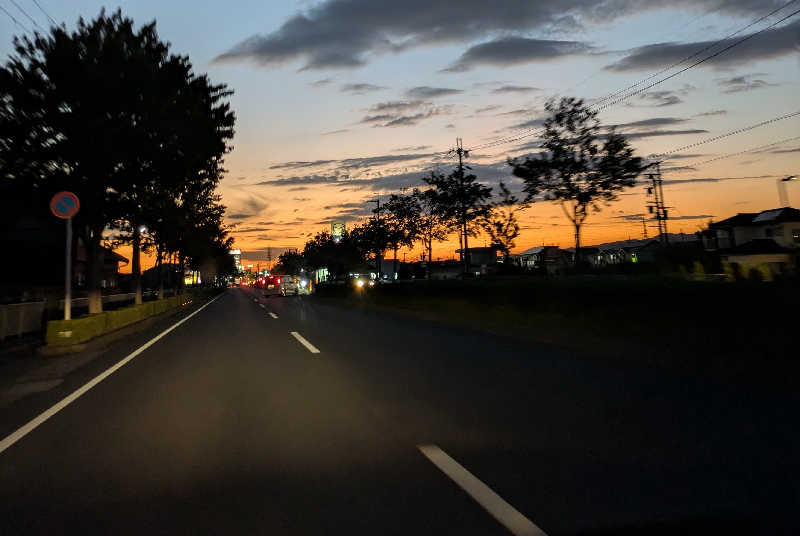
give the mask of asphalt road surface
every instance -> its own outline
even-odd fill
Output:
[[[573,356],[561,350],[402,317],[323,304],[313,298],[258,298],[248,289],[230,289],[199,311],[199,305],[118,342],[108,352],[49,391],[25,398],[0,411],[0,521],[1,534],[441,534],[760,534],[797,533],[800,501],[798,395],[743,388],[712,378],[693,378],[631,365]],[[68,396],[180,320],[186,320],[79,396]],[[65,397],[69,402],[40,424],[10,435]]]

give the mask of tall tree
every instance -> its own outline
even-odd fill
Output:
[[[491,244],[503,253],[504,257],[508,257],[515,244],[515,239],[519,236],[520,228],[517,217],[517,213],[522,207],[518,198],[511,193],[504,183],[500,182],[500,200],[492,202],[492,208],[482,221],[482,226],[491,239]]]
[[[464,263],[464,274],[470,270],[470,261],[468,237],[477,235],[478,228],[476,224],[490,211],[489,200],[492,194],[492,189],[478,182],[477,177],[473,174],[466,174],[465,168],[470,170],[469,166],[459,166],[447,176],[434,172],[422,179],[432,187],[431,200],[437,214],[451,223],[458,231],[461,238]]]
[[[449,232],[447,221],[437,210],[434,197],[434,191],[430,189],[426,190],[422,190],[415,188],[412,193],[418,205],[418,236],[421,240],[427,257],[426,270],[426,278],[430,280],[431,274],[431,264],[433,260],[433,245],[434,241],[440,241],[446,239]]]
[[[419,234],[420,213],[421,209],[416,197],[412,195],[402,195],[392,194],[382,208],[384,215],[383,222],[386,229],[388,246],[393,252],[393,273],[397,274],[397,252],[400,247],[411,247]]]
[[[194,75],[189,58],[169,54],[169,45],[158,38],[154,22],[136,30],[133,22],[118,11],[109,17],[103,12],[90,23],[80,19],[76,30],[70,34],[65,27],[51,27],[50,34],[14,40],[15,52],[0,73],[0,170],[3,180],[23,181],[42,191],[73,190],[81,199],[81,211],[74,222],[88,249],[89,311],[101,312],[100,285],[102,271],[104,232],[111,227],[129,228],[131,241],[136,241],[139,225],[155,226],[159,218],[146,216],[155,208],[180,206],[181,185],[200,179],[219,181],[223,155],[229,150],[228,141],[232,138],[234,117],[224,99],[231,93],[223,86],[213,86],[205,76]],[[169,246],[159,243],[159,253]]]
[[[642,159],[636,156],[624,136],[616,133],[613,128],[604,131],[597,119],[597,112],[592,110],[581,99],[563,98],[559,102],[549,101],[545,107],[550,116],[545,120],[542,147],[543,151],[522,161],[515,159],[509,161],[514,175],[523,179],[528,200],[541,193],[545,199],[558,201],[574,228],[576,265],[580,262],[581,230],[588,216],[590,208],[597,212],[601,203],[607,204],[617,199],[617,193],[625,188],[633,186],[637,177],[643,169]]]

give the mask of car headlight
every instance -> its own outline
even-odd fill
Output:
[[[369,284],[370,286],[374,286],[375,285],[375,281],[370,281]]]
[[[362,280],[357,280],[356,285],[360,288],[364,286],[364,281]]]
[[[301,287],[306,287],[308,283],[309,282],[305,280],[301,280],[300,283]]]

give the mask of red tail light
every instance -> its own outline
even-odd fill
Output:
[[[276,278],[276,284],[280,284],[281,280],[280,278]]]

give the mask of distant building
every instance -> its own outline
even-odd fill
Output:
[[[800,248],[800,210],[789,207],[785,207],[754,213],[741,213],[718,222],[711,222],[708,228],[700,233],[704,248],[719,254],[722,260],[738,264],[743,271],[766,265],[774,275],[794,268]]]
[[[476,268],[480,268],[483,266],[496,266],[498,262],[498,255],[499,248],[492,246],[487,247],[476,247],[466,249],[469,253],[471,267]],[[460,249],[455,252],[460,254],[462,250]]]
[[[553,275],[561,274],[566,272],[570,261],[570,257],[568,252],[556,246],[538,246],[511,256],[512,261],[522,268],[529,271],[540,270],[545,270],[548,274]]]

